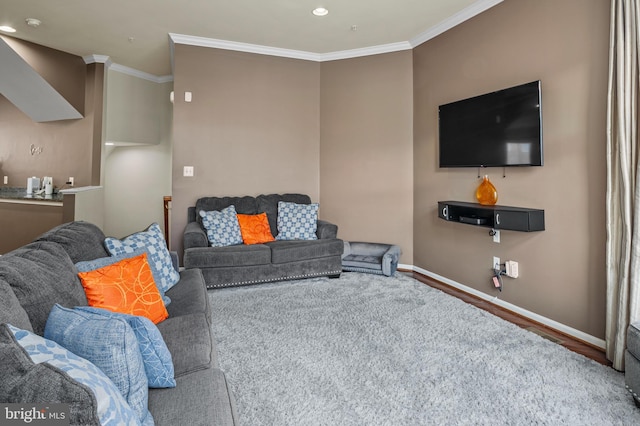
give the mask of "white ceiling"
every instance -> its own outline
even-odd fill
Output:
[[[112,62],[157,76],[171,75],[169,34],[173,33],[175,42],[206,45],[231,48],[245,44],[297,52],[303,57],[307,54],[316,59],[356,56],[361,52],[410,48],[493,6],[503,0],[181,0],[0,0],[0,25],[10,25],[17,29],[11,36],[81,56],[95,55],[108,56]],[[330,10],[328,16],[316,17],[310,12],[320,5]],[[43,22],[37,29],[26,25],[25,18],[36,18]]]

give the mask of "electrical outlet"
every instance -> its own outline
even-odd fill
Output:
[[[500,258],[495,256],[493,258],[492,269],[500,269]]]
[[[510,260],[509,260],[507,261],[506,262],[506,275],[512,278],[518,278],[519,274],[519,271],[518,262]]]
[[[183,176],[186,177],[193,177],[194,175],[194,167],[192,166],[184,166],[183,171]]]
[[[69,185],[72,187],[74,186],[74,177],[69,177],[68,180]]]
[[[500,230],[494,230],[493,237],[493,242],[496,243],[500,243]]]
[[[4,176],[4,180],[3,181],[6,186],[8,183],[8,176]]]

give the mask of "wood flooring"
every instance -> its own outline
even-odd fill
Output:
[[[499,317],[561,345],[570,350],[592,359],[604,365],[608,366],[612,365],[610,361],[606,359],[605,353],[602,349],[551,328],[475,296],[426,276],[416,272],[408,271],[399,271],[418,280],[423,283],[460,299],[467,303],[489,312]]]

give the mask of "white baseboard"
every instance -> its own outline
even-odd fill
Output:
[[[407,270],[419,273],[470,294],[515,313],[551,328],[597,347],[604,350],[607,343],[603,340],[561,323],[522,308],[518,306],[489,295],[445,277],[434,273],[413,265],[399,264],[397,269]]]

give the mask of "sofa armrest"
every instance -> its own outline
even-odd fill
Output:
[[[172,264],[174,268],[177,272],[180,272],[179,265],[179,260],[178,253],[175,251],[170,251],[171,261],[172,259]]]
[[[331,223],[323,220],[317,220],[317,229],[316,234],[319,239],[330,239],[337,238],[338,229],[337,225]]]
[[[189,248],[200,247],[206,247],[209,245],[206,233],[200,224],[196,222],[189,222],[185,228],[183,236],[183,242],[185,250]]]
[[[402,252],[400,247],[396,245],[392,245],[389,249],[384,255],[382,260],[382,264],[383,274],[390,276],[394,274],[397,268],[397,265]]]

